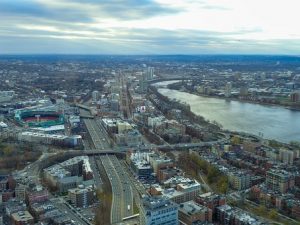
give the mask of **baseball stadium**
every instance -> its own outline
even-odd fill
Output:
[[[63,115],[58,113],[54,111],[40,111],[24,110],[20,110],[15,113],[15,118],[18,123],[23,126],[34,127],[47,127],[64,124],[64,119]]]

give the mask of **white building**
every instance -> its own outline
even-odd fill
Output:
[[[0,103],[5,102],[9,102],[14,97],[15,93],[14,91],[0,91]]]
[[[38,143],[49,144],[58,145],[62,145],[75,146],[81,143],[81,141],[82,137],[80,135],[70,136],[54,134],[50,134],[34,132],[25,131],[18,134],[18,140],[20,141],[24,141]]]
[[[225,87],[225,97],[231,97],[231,92],[232,86],[231,82],[227,82],[226,86]]]
[[[146,79],[148,80],[152,80],[154,76],[154,67],[148,67],[146,73]]]
[[[163,116],[159,116],[157,117],[148,117],[148,126],[153,128],[154,127],[161,125],[165,119],[165,117]]]
[[[173,225],[177,225],[179,224],[178,215],[178,205],[175,203],[165,198],[157,197],[147,197],[142,200],[142,201],[140,213],[140,224],[143,225],[159,225],[164,224]]]
[[[99,98],[99,92],[97,91],[93,91],[92,94],[92,100],[93,102],[97,102]]]
[[[6,123],[2,122],[0,122],[0,130],[3,129],[9,128],[8,127],[8,125]]]

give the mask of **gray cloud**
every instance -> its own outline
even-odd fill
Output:
[[[132,19],[146,18],[151,17],[177,13],[181,11],[180,9],[172,8],[161,5],[151,0],[103,0],[99,1],[95,0],[87,0],[79,1],[81,0],[76,0],[76,2],[83,3],[91,4],[98,8],[99,12],[104,15],[110,17],[129,20]]]
[[[82,0],[84,1],[76,0],[53,0],[53,2],[32,0],[0,0],[0,14],[8,18],[17,16],[22,17],[32,17],[36,19],[45,19],[63,22],[91,22],[98,18],[111,18],[121,20],[128,20],[146,18],[168,14],[173,14],[179,12],[179,9],[169,8],[149,0],[103,0],[99,1],[93,0]]]
[[[97,54],[181,54],[179,53],[192,54],[241,53],[271,53],[269,54],[295,52],[290,47],[282,47],[284,40],[280,40],[264,42],[256,42],[252,40],[244,40],[242,41],[231,38],[231,34],[239,34],[239,32],[226,33],[203,31],[184,30],[174,31],[159,29],[131,29],[119,28],[117,36],[111,37],[106,34],[110,32],[110,29],[103,29],[93,30],[94,35],[84,34],[74,32],[72,33],[64,32],[63,28],[59,31],[24,30],[16,28],[7,32],[0,32],[0,52],[5,53],[16,53],[20,52],[35,53],[44,53]],[[13,43],[22,43],[20,46]]]
[[[270,40],[266,41],[244,40],[237,40],[234,36],[261,32],[261,29],[244,29],[233,32],[216,32],[184,29],[178,30],[156,29],[152,28],[142,29],[123,27],[104,28],[90,27],[91,23],[103,19],[111,18],[120,21],[137,20],[169,14],[179,13],[182,9],[164,6],[150,0],[43,0],[0,0],[0,53],[32,53],[109,54],[184,54],[235,53],[295,53],[300,50],[299,40],[290,41],[287,46],[287,40]],[[206,9],[229,10],[225,7],[210,5],[205,1],[198,1],[200,7]]]

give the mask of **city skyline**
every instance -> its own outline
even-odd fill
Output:
[[[89,0],[82,1],[76,0],[0,0],[0,54],[285,54],[298,55],[300,50],[300,30],[296,30],[300,17],[297,13],[299,3],[294,0],[284,1],[280,0],[275,2],[268,0],[263,1],[213,0],[203,0],[199,1],[183,0],[172,1],[168,0],[143,1],[133,0],[126,1],[120,0],[105,0],[101,1]]]

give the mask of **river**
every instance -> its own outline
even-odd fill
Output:
[[[257,135],[262,132],[264,138],[278,140],[287,143],[291,141],[300,141],[300,111],[291,110],[278,106],[267,106],[256,104],[237,101],[229,101],[224,99],[205,97],[166,88],[166,85],[173,82],[167,81],[169,82],[161,82],[154,85],[157,86],[160,93],[172,99],[176,99],[182,102],[188,103],[191,107],[192,112],[205,118],[211,121],[216,121],[222,125],[224,129],[235,131],[241,131]]]

